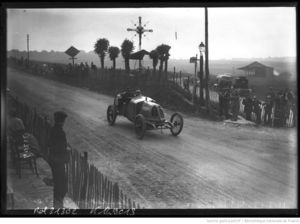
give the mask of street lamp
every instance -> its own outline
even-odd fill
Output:
[[[204,54],[202,53],[205,52],[205,46],[202,41],[199,45],[199,47],[200,55]]]
[[[199,75],[200,87],[200,104],[202,104],[204,100],[203,97],[203,52],[205,52],[205,46],[202,41],[199,46],[200,56],[200,71]]]
[[[197,60],[198,62],[197,53],[195,57],[191,57],[190,59],[190,63],[194,63],[195,65],[195,73],[194,82],[192,94],[192,102],[195,103],[196,99],[196,92],[197,76]]]

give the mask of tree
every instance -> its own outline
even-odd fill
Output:
[[[159,45],[156,49],[156,50],[158,54],[158,59],[160,60],[159,71],[161,72],[163,68],[164,54],[164,49],[163,45]]]
[[[164,57],[165,65],[165,74],[167,71],[168,65],[169,55],[170,57],[169,51],[171,47],[167,45],[164,46],[165,53]]]
[[[108,40],[104,38],[99,38],[101,39],[98,39],[94,46],[94,52],[99,56],[101,64],[101,67],[103,70],[104,66],[104,59],[109,46],[109,42]]]
[[[170,46],[165,44],[162,44],[160,45],[156,48],[156,52],[157,50],[159,56],[158,56],[160,61],[160,65],[159,70],[162,71],[163,69],[163,64],[165,61],[165,71],[166,73],[168,64],[169,55],[170,57],[169,51],[171,47]]]
[[[116,58],[119,56],[120,50],[118,47],[112,46],[108,49],[110,59],[113,61],[113,69],[117,68],[116,67]]]
[[[156,67],[158,63],[159,54],[158,54],[157,50],[152,50],[149,55],[150,57],[153,61],[153,70],[156,71]]]
[[[121,47],[121,53],[123,57],[125,60],[125,70],[129,72],[130,70],[130,66],[129,61],[131,52],[135,49],[134,48],[133,42],[127,39],[125,39],[122,44]]]

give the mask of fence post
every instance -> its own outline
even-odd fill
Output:
[[[130,198],[128,199],[129,209],[132,209],[132,202]]]
[[[83,157],[81,157],[82,165],[84,167],[81,167],[82,183],[82,189],[80,191],[80,204],[86,208],[87,202],[87,172],[88,168],[87,157],[87,152],[84,152],[83,155]]]
[[[84,161],[87,162],[88,158],[88,152],[84,151],[86,152],[83,152],[84,156]]]
[[[121,209],[122,208],[123,210],[124,206],[124,199],[122,189],[120,193]]]
[[[113,187],[113,193],[114,191],[113,196],[114,196],[113,199],[114,204],[115,208],[119,208],[119,187],[117,183],[115,183]]]

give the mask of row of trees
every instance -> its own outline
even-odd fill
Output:
[[[109,54],[109,58],[113,61],[113,69],[115,69],[116,65],[116,59],[119,55],[121,53],[125,61],[125,69],[126,71],[130,71],[130,66],[129,59],[130,61],[130,56],[134,49],[134,45],[132,41],[125,39],[121,45],[121,50],[118,47],[114,46],[109,46],[109,41],[105,38],[101,38],[96,41],[96,42],[94,46],[94,51],[99,57],[102,70],[104,67],[104,60],[107,53]],[[170,46],[165,44],[161,44],[155,49],[151,51],[149,55],[153,62],[153,69],[155,72],[159,61],[160,61],[159,70],[162,71],[163,69],[163,65],[165,65],[164,70],[166,73],[167,71],[168,63],[169,55],[170,57],[169,51],[171,47]]]

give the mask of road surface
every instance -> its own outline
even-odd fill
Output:
[[[143,140],[138,140],[135,136],[133,124],[125,118],[118,117],[115,126],[109,126],[106,119],[106,107],[114,101],[112,97],[34,76],[9,68],[7,76],[8,86],[13,94],[23,101],[34,107],[41,113],[52,115],[55,110],[64,110],[69,115],[65,125],[68,140],[73,147],[81,151],[87,151],[90,162],[113,181],[119,183],[121,188],[133,199],[146,208],[296,208],[297,199],[297,162],[296,129],[275,129],[263,127],[251,127],[226,125],[222,122],[214,122],[190,116],[184,114],[184,125],[183,132],[177,137],[173,137],[168,130],[147,132]],[[168,118],[172,111],[166,111]]]

